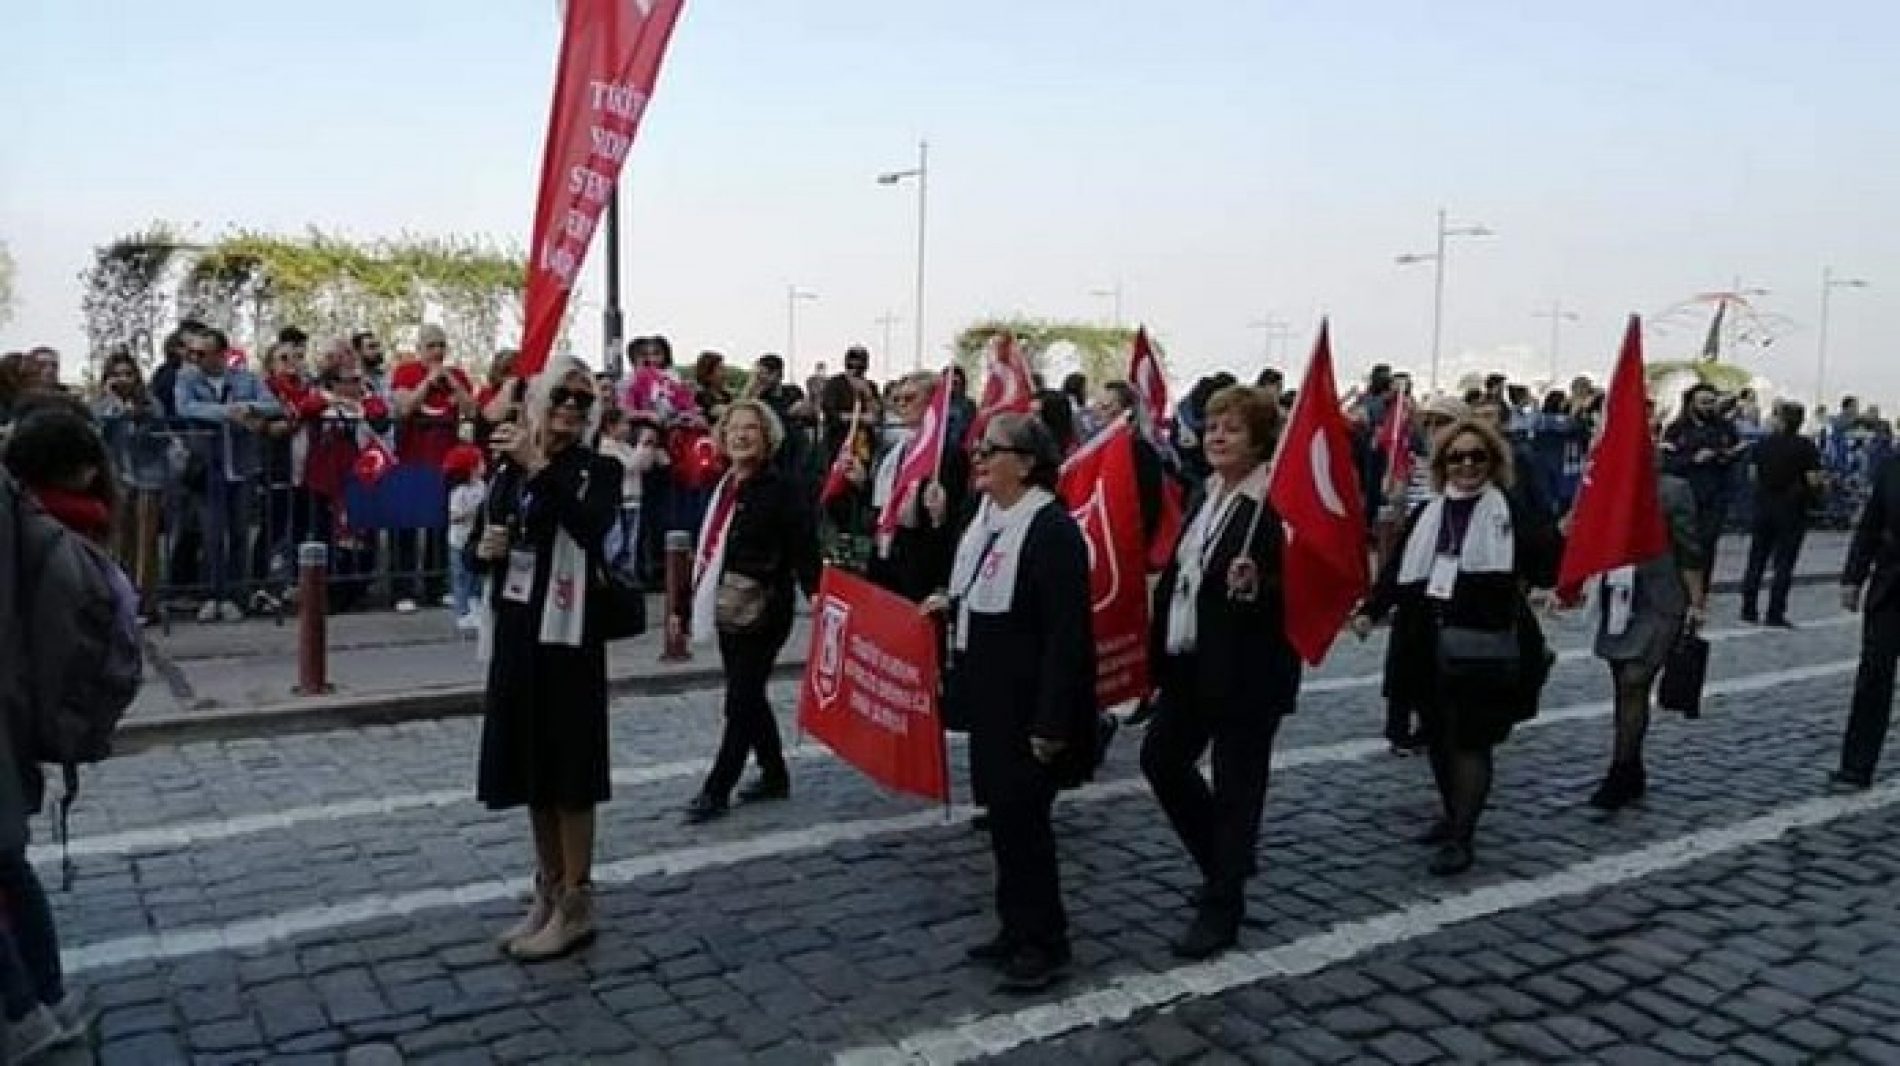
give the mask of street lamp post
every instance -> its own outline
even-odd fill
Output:
[[[917,167],[905,170],[886,172],[878,176],[878,183],[885,185],[896,185],[907,179],[916,178],[918,191],[917,212],[917,253],[916,276],[914,369],[922,369],[924,347],[927,215],[929,166],[927,141],[920,141]]]
[[[1553,300],[1549,308],[1532,313],[1534,318],[1548,318],[1551,324],[1550,347],[1551,384],[1555,387],[1559,377],[1559,354],[1562,323],[1566,321],[1576,322],[1581,318],[1576,312],[1564,310],[1561,300]]]
[[[1865,279],[1852,277],[1836,277],[1831,266],[1826,266],[1822,273],[1821,300],[1817,342],[1817,363],[1815,397],[1816,411],[1826,400],[1826,364],[1831,295],[1835,289],[1867,288],[1869,284]]]
[[[787,341],[785,357],[789,366],[796,366],[796,342],[798,305],[804,301],[816,301],[819,297],[817,293],[802,289],[796,283],[787,286]]]
[[[1112,310],[1112,326],[1119,330],[1123,322],[1123,300],[1124,288],[1122,282],[1118,279],[1112,288],[1091,290],[1090,295],[1095,298],[1111,300]]]
[[[1434,263],[1434,294],[1430,367],[1430,386],[1434,393],[1438,389],[1441,351],[1446,246],[1448,238],[1492,236],[1494,231],[1480,224],[1448,225],[1446,209],[1440,208],[1437,213],[1435,251],[1427,253],[1410,253],[1397,256],[1396,260],[1401,266],[1427,262]]]
[[[621,282],[620,263],[621,229],[620,191],[616,183],[610,194],[606,209],[604,261],[605,271],[605,292],[602,323],[603,370],[618,381],[624,371],[623,354],[624,318],[621,301]]]
[[[876,323],[883,328],[883,347],[881,351],[887,370],[890,365],[894,327],[901,319],[894,311],[888,311],[876,319]]]

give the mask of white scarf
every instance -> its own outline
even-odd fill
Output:
[[[970,614],[998,615],[1011,611],[1022,547],[1033,518],[1057,498],[1046,489],[1031,488],[1012,506],[1004,509],[985,497],[977,515],[963,535],[955,557],[950,586],[957,615],[956,650],[966,650]]]
[[[712,523],[720,516],[720,504],[725,493],[738,490],[730,472],[718,481],[702,521],[696,545],[696,561],[704,563],[695,567],[691,616],[691,640],[694,645],[705,645],[712,641],[716,633],[717,592],[723,573],[733,520],[736,516],[737,500],[725,511],[723,524],[715,530]],[[708,558],[701,553],[708,537],[717,535],[712,556]]]
[[[1494,485],[1487,485],[1482,491],[1471,515],[1459,556],[1459,572],[1463,574],[1512,573],[1515,567],[1513,527],[1508,502],[1503,492]],[[1450,488],[1434,497],[1427,504],[1405,545],[1398,583],[1403,585],[1427,582],[1437,558],[1446,498],[1458,498]]]
[[[1173,656],[1195,652],[1198,638],[1198,598],[1209,557],[1224,536],[1242,498],[1251,499],[1258,508],[1264,499],[1269,466],[1262,463],[1230,490],[1216,477],[1209,482],[1215,486],[1182,535],[1176,551],[1177,578],[1167,611],[1166,651]]]
[[[584,639],[588,577],[586,553],[566,530],[557,524],[549,564],[549,582],[544,600],[537,639],[541,644],[580,647]],[[492,657],[495,632],[495,595],[483,595],[477,643],[477,661],[489,661]],[[590,486],[589,473],[583,471],[579,495],[585,498]],[[517,551],[527,545],[511,545]]]
[[[899,445],[889,449],[877,466],[874,476],[872,501],[875,509],[881,512],[886,507],[899,505],[894,496],[895,482],[911,442],[907,439]],[[921,488],[910,495],[909,503],[898,516],[897,525],[902,528],[914,528],[919,524],[916,515],[922,492]],[[874,549],[880,559],[888,559],[892,549],[892,539],[880,536],[876,541]]]

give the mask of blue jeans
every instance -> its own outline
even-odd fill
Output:
[[[451,591],[455,613],[458,618],[468,615],[473,603],[480,599],[479,577],[469,567],[463,551],[451,546],[448,552]]]
[[[9,1019],[21,1018],[36,1004],[54,1005],[65,997],[57,932],[44,890],[23,849],[0,854],[0,902],[4,915],[7,935],[0,937],[0,991]]]
[[[250,515],[249,510],[251,487],[250,481],[231,482],[215,471],[208,477],[202,504],[204,557],[209,598],[220,601],[237,601],[239,589],[246,579]]]

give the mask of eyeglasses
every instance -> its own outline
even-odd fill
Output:
[[[1033,454],[1027,449],[988,442],[983,442],[974,451],[975,458],[986,461],[998,454],[1013,454],[1027,456]]]
[[[551,408],[558,408],[571,402],[582,414],[590,410],[596,399],[594,393],[585,389],[573,389],[560,386],[549,390],[549,402]]]
[[[895,405],[906,406],[917,402],[918,396],[914,393],[907,392],[894,395],[892,401]]]
[[[446,342],[440,341],[434,341],[423,345],[424,348],[429,349],[444,349],[447,347]]]
[[[1488,467],[1492,461],[1488,451],[1479,450],[1465,450],[1446,452],[1445,460],[1447,467],[1466,466],[1481,468]]]

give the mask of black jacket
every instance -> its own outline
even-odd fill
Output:
[[[1169,616],[1179,572],[1178,545],[1153,592],[1149,644],[1154,684],[1163,699],[1192,699],[1202,704],[1195,709],[1211,715],[1283,715],[1293,712],[1302,674],[1299,656],[1286,640],[1282,573],[1284,536],[1281,520],[1269,505],[1241,498],[1219,541],[1210,548],[1197,598],[1196,652],[1172,657],[1165,650]],[[1230,597],[1225,579],[1233,562],[1243,554],[1255,560],[1262,584],[1251,602]],[[1190,505],[1183,532],[1207,503],[1204,491]],[[1248,533],[1256,508],[1267,507],[1249,542]]]
[[[1871,582],[1866,595],[1865,610],[1900,609],[1900,456],[1887,460],[1876,473],[1872,491],[1859,519],[1851,544],[1843,577],[1843,585],[1858,587]]]
[[[918,603],[947,586],[958,540],[973,511],[969,490],[970,462],[960,447],[946,447],[938,477],[947,499],[944,525],[933,525],[919,498],[917,502],[919,524],[913,527],[900,526],[894,534],[888,557],[879,557],[875,550],[867,564],[866,576],[877,585]],[[869,481],[857,494],[870,495]]]
[[[726,542],[724,570],[758,580],[769,589],[769,611],[792,611],[794,585],[811,595],[816,591],[821,566],[813,513],[798,485],[769,466],[740,483]]]

